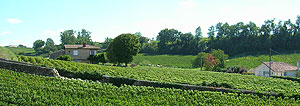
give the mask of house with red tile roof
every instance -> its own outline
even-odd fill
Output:
[[[60,50],[55,52],[51,54],[50,54],[49,58],[52,59],[56,59],[58,56],[63,55],[70,55],[73,59],[73,61],[80,62],[89,62],[88,59],[89,56],[91,55],[95,55],[97,54],[97,50],[98,50],[101,48],[99,47],[94,46],[90,45],[86,45],[85,43],[81,45],[64,45],[64,50]]]
[[[271,62],[271,67],[269,62],[264,62],[256,68],[255,69],[255,75],[260,76],[267,76],[265,77],[274,76],[287,76],[296,77],[296,74],[298,70],[297,66],[295,66],[282,62]],[[269,75],[269,69],[271,69],[271,75]]]

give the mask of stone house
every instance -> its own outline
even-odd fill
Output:
[[[270,67],[270,66],[269,62],[264,62],[256,68],[255,69],[255,75],[259,76],[263,76],[268,77],[270,76],[269,74],[269,70],[270,68],[271,70],[271,76],[288,76],[295,77],[296,77],[296,72],[297,74],[298,69],[297,67],[286,63],[280,62],[272,62],[271,65],[271,69]]]
[[[73,59],[73,61],[80,62],[90,62],[87,60],[90,55],[94,55],[97,54],[97,50],[98,50],[101,48],[99,47],[94,46],[90,45],[86,45],[85,43],[81,45],[64,45],[64,49],[62,50],[60,50],[50,54],[49,58],[52,59],[56,59],[58,56],[63,55],[70,55]]]

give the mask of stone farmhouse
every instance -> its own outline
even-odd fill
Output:
[[[270,67],[270,66],[269,62],[264,62],[256,68],[255,69],[255,75],[259,76],[263,76],[268,77],[270,76],[269,74],[269,70],[270,68],[271,70],[271,76],[288,76],[295,77],[296,77],[296,74],[299,69],[297,66],[294,66],[286,63],[280,62],[272,62],[271,65],[271,69]]]
[[[88,62],[88,57],[91,55],[95,55],[97,54],[97,50],[101,49],[100,48],[100,47],[93,46],[91,45],[87,45],[84,43],[81,45],[64,45],[64,49],[62,50],[60,50],[50,54],[49,58],[51,59],[55,59],[61,55],[70,55],[73,59],[73,61],[78,62],[83,62],[88,63],[89,61]]]

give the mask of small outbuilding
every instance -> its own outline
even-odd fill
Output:
[[[255,75],[259,76],[263,76],[268,77],[270,76],[269,73],[269,69],[271,69],[271,76],[286,76],[296,77],[296,74],[298,70],[297,66],[295,66],[282,62],[271,62],[271,68],[270,66],[270,62],[264,62],[256,68],[255,69]]]

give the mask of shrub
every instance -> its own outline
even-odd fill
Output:
[[[28,62],[28,58],[25,56],[21,56],[21,58],[24,62]]]
[[[36,61],[34,57],[29,57],[29,62],[33,64],[36,64]]]
[[[57,58],[59,60],[69,61],[72,61],[72,57],[68,55],[62,55]]]

